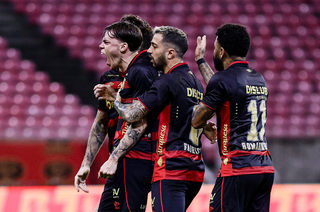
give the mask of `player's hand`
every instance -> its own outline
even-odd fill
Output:
[[[121,98],[120,91],[123,89],[119,89],[116,96],[115,101],[119,101],[117,102],[121,103]]]
[[[197,39],[197,46],[195,50],[195,61],[199,61],[198,60],[205,57],[206,45],[206,35],[202,36],[204,37],[198,36]]]
[[[203,132],[206,137],[211,141],[211,144],[213,144],[217,142],[217,128],[215,123],[213,122],[209,122],[209,124],[208,122],[204,128],[204,132]]]
[[[116,97],[117,93],[110,85],[101,84],[97,84],[94,88],[94,94],[97,99],[98,97],[98,100],[103,100],[114,101]]]
[[[109,157],[109,158],[101,167],[98,174],[98,178],[112,178],[116,171],[117,170],[118,160],[116,160],[111,157]]]
[[[90,167],[88,166],[84,166],[82,167],[81,167],[76,175],[75,174],[74,184],[76,188],[77,192],[79,192],[79,188],[88,194],[89,190],[86,184],[86,180],[90,172]]]

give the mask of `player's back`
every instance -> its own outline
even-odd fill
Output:
[[[267,142],[265,136],[265,131],[266,123],[268,91],[265,81],[261,74],[249,67],[247,62],[236,62],[227,69],[216,74],[213,80],[209,82],[209,86],[215,83],[221,83],[217,86],[218,94],[222,100],[221,107],[214,106],[218,113],[217,122],[219,133],[219,143],[220,154],[223,161],[221,169],[222,176],[226,176],[242,174],[249,174],[270,173],[274,173],[273,164],[267,146]],[[215,89],[211,88],[213,94]]]

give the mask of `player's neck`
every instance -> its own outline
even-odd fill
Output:
[[[167,65],[164,70],[164,73],[167,74],[172,68],[178,64],[183,62],[183,60],[178,58],[177,58],[173,60],[169,60],[168,64]]]
[[[121,72],[125,72],[127,69],[132,60],[136,57],[137,54],[138,56],[138,51],[134,52],[129,52],[124,55],[123,56],[121,59],[121,64],[119,68],[120,73]]]
[[[228,68],[230,65],[231,64],[236,61],[245,61],[246,59],[245,57],[233,56],[226,58],[223,62],[224,70]]]

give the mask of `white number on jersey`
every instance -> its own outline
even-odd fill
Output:
[[[257,100],[251,100],[248,106],[248,112],[251,112],[251,125],[250,130],[247,136],[247,140],[250,141],[259,141],[257,140],[263,141],[264,135],[265,135],[266,115],[266,102],[267,101],[263,100],[260,101],[259,110],[261,114],[261,126],[262,126],[259,132],[257,131],[258,117],[258,111]],[[259,140],[258,138],[259,135]]]

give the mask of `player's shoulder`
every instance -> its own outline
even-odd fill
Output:
[[[122,77],[118,70],[114,70],[112,69],[110,70],[105,72],[101,75],[100,79],[100,83],[106,83],[112,81],[122,81],[123,79],[123,75]]]

